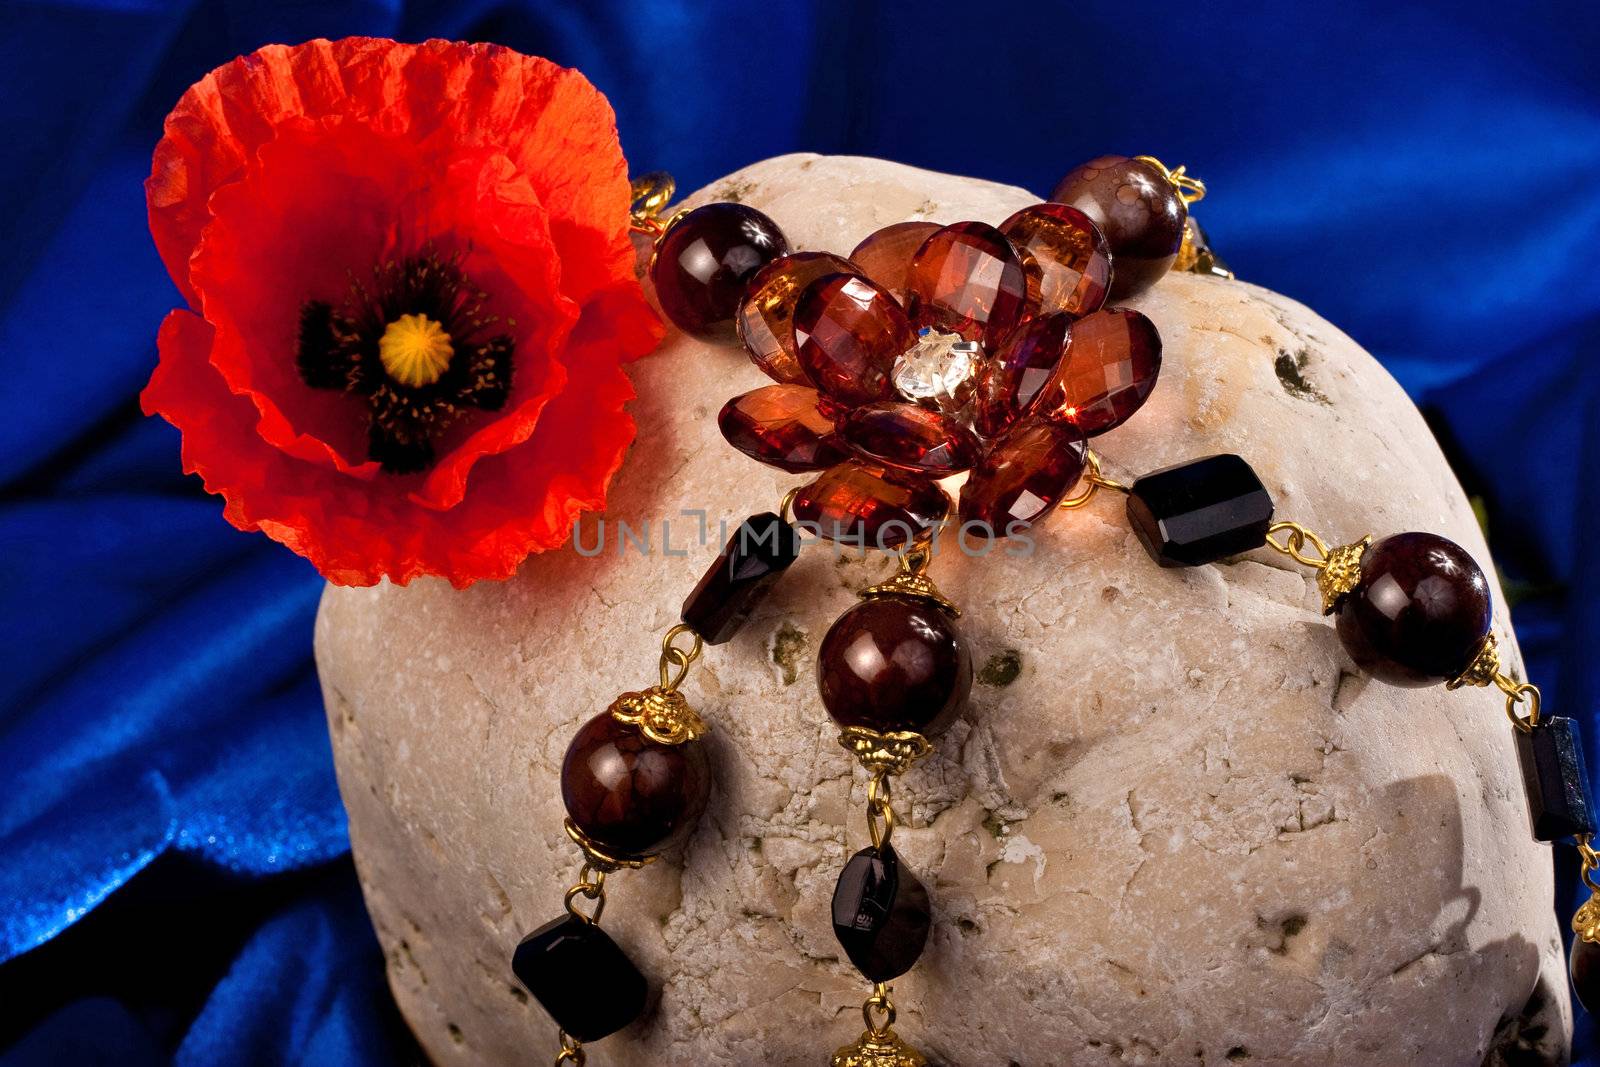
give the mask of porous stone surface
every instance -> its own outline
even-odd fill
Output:
[[[1240,1064],[1443,1065],[1562,1063],[1571,1017],[1554,918],[1550,851],[1530,840],[1509,728],[1494,691],[1394,690],[1358,676],[1321,614],[1310,573],[1265,548],[1220,565],[1174,571],[1154,567],[1130,532],[1115,493],[1039,528],[1029,554],[967,558],[948,536],[934,574],[958,603],[979,671],[969,711],[897,790],[908,817],[894,843],[929,885],[937,922],[921,965],[894,984],[901,1032],[941,1065]],[[722,539],[716,524],[773,507],[796,478],[757,465],[721,442],[713,418],[726,397],[765,382],[741,352],[676,336],[634,369],[639,440],[615,483],[606,515],[584,521],[580,546],[531,558],[513,581],[455,591],[442,581],[326,591],[315,641],[355,857],[401,1009],[437,1065],[549,1062],[554,1026],[516,987],[507,962],[519,936],[557,914],[578,864],[563,831],[557,773],[567,739],[620,692],[653,682],[660,637]],[[590,1065],[808,1065],[858,1036],[865,985],[843,959],[827,917],[835,875],[864,838],[864,777],[836,744],[814,688],[814,653],[828,625],[890,562],[842,556],[810,547],[738,638],[696,663],[685,689],[713,727],[714,792],[701,828],[682,854],[610,880],[605,925],[651,978],[655,995],[645,1020],[589,1048]],[[1489,559],[1468,504],[1417,411],[1375,361],[1338,330],[1295,302],[1245,283],[1174,274],[1137,302],[1165,338],[1165,362],[1154,397],[1134,419],[1096,442],[1116,478],[1227,450],[1246,455],[1288,516],[1335,540],[1414,529],[1438,531]],[[905,219],[997,221],[1036,198],[1023,190],[866,159],[793,155],[758,163],[704,189],[691,200],[736,199],[771,213],[798,248],[846,252],[875,227]],[[1514,672],[1520,666],[1502,602],[1493,622]],[[618,535],[620,522],[651,533],[648,553]]]

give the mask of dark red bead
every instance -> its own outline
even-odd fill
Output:
[[[1337,632],[1347,652],[1362,669],[1378,679],[1398,686],[1419,687],[1454,678],[1470,665],[1491,625],[1491,600],[1484,572],[1467,552],[1452,541],[1430,533],[1414,532],[1390,536],[1371,545],[1362,556],[1360,583],[1339,602]]]
[[[1018,211],[1002,223],[998,229],[1009,238],[1023,256],[1031,293],[1040,312],[1064,312],[1077,317],[1098,310],[1106,301],[1112,277],[1112,262],[1108,241],[1090,217],[1078,208],[1056,203],[1041,203]]]
[[[1032,318],[1013,329],[983,366],[975,389],[974,428],[987,437],[995,436],[1033,410],[1045,387],[1056,375],[1066,350],[1071,328],[1071,315],[1053,312]]]
[[[892,372],[896,359],[914,343],[917,335],[902,308],[885,290],[860,275],[842,273],[825,275],[810,284],[801,295],[795,312],[794,327],[799,363],[816,387],[845,404],[854,405],[890,398],[893,394]]]
[[[970,692],[972,676],[971,654],[950,613],[930,600],[899,595],[867,597],[841,615],[825,635],[818,651],[818,683],[825,709],[839,726],[858,726],[880,732],[913,731],[929,736],[945,728],[960,712]]]
[[[1109,307],[1073,322],[1066,352],[1036,411],[1075,422],[1091,438],[1121,424],[1141,407],[1154,388],[1161,365],[1162,341],[1153,323],[1139,311]]]
[[[1591,1016],[1600,1015],[1600,944],[1586,941],[1580,936],[1574,936],[1570,958],[1570,972],[1574,992],[1580,1004]]]
[[[853,264],[830,253],[796,252],[772,260],[750,280],[746,296],[740,306],[736,322],[738,334],[753,362],[770,377],[779,382],[812,384],[799,363],[794,334],[794,315],[800,295],[809,284],[825,274],[853,271]]]
[[[910,403],[886,401],[853,409],[839,424],[840,437],[863,458],[915,474],[941,478],[969,469],[976,460],[980,447],[976,436],[962,424],[938,412]]]
[[[841,544],[884,549],[895,548],[926,535],[947,516],[950,499],[938,485],[927,480],[896,476],[882,465],[850,460],[830,469],[799,491],[791,507],[795,521],[812,534]]]
[[[562,796],[570,818],[585,835],[613,854],[631,857],[650,856],[683,841],[691,832],[704,807],[710,788],[710,770],[702,742],[694,741],[664,746],[644,736],[636,727],[622,723],[607,711],[593,718],[581,728],[567,749],[561,772]]]
[[[982,222],[961,222],[936,230],[913,256],[908,276],[908,302],[915,325],[953,332],[992,349],[1030,310],[1027,273],[1018,252],[998,229]]]
[[[738,450],[762,463],[793,473],[825,469],[846,458],[848,453],[835,434],[834,420],[824,409],[818,390],[803,385],[773,384],[739,395],[726,402],[718,416],[718,426],[725,439]]]
[[[1188,208],[1175,186],[1150,164],[1123,156],[1103,156],[1077,167],[1060,180],[1049,199],[1081,209],[1102,231],[1110,247],[1113,269],[1110,300],[1124,299],[1149,289],[1168,272],[1179,250]]]
[[[741,204],[720,201],[697,208],[674,221],[658,243],[650,264],[650,276],[663,312],[684,332],[704,339],[725,339],[733,334],[733,321],[750,279],[766,264],[789,250],[786,239],[774,221],[761,212]]]
[[[858,270],[903,303],[906,293],[907,277],[912,257],[930,235],[941,228],[939,224],[930,222],[908,221],[889,225],[876,230],[856,246],[848,258]]]
[[[961,488],[959,510],[963,538],[1006,536],[1026,527],[1054,508],[1079,481],[1085,465],[1085,444],[1081,430],[1069,423],[1031,418],[1014,426],[994,443]]]
[[[931,927],[931,912],[927,890],[919,879],[899,859],[892,847],[886,844],[880,849],[870,847],[857,852],[846,864],[837,881],[831,908],[835,934],[849,959],[870,982],[887,982],[909,971],[924,950]]]

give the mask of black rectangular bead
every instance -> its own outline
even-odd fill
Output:
[[[516,976],[564,1032],[581,1042],[595,1041],[624,1028],[644,1013],[648,987],[642,974],[600,926],[566,914],[526,936],[513,953],[512,968]]]
[[[776,514],[768,512],[752,516],[743,522],[686,600],[681,611],[681,620],[694,629],[708,644],[720,644],[732,638],[780,574],[792,564],[799,554],[800,538],[797,529]]]
[[[1527,798],[1534,838],[1548,842],[1595,832],[1595,826],[1581,739],[1577,723],[1568,717],[1543,718],[1532,730],[1515,730],[1515,740]]]
[[[1273,501],[1251,466],[1238,455],[1220,454],[1171,467],[1139,477],[1131,487],[1127,502],[1127,515],[1134,532],[1155,561],[1163,566],[1198,566],[1259,547],[1264,543],[1273,515]]]

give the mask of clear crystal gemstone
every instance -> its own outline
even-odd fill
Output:
[[[924,327],[919,333],[919,342],[901,355],[893,368],[893,384],[902,397],[913,402],[931,402],[945,410],[960,409],[970,400],[983,353],[978,343],[966,340],[958,334]]]

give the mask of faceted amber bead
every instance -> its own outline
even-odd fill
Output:
[[[980,222],[962,222],[941,228],[930,236],[913,256],[908,276],[908,302],[915,325],[954,332],[991,350],[1029,312],[1027,275],[1019,253],[997,228]]]
[[[644,1014],[648,988],[644,976],[608,934],[597,924],[566,914],[531,933],[520,942],[512,957],[512,971],[563,1031],[580,1042],[596,1041],[625,1027]]]
[[[710,787],[710,769],[702,741],[665,746],[648,738],[634,726],[621,723],[608,710],[592,718],[576,733],[565,755],[561,772],[561,789],[568,815],[585,835],[616,856],[639,857],[655,854],[683,841],[692,830],[704,808]]]
[[[891,846],[886,844],[880,849],[870,847],[857,852],[846,864],[837,881],[831,907],[834,932],[849,959],[870,982],[887,982],[909,971],[924,950],[931,927],[931,912],[927,890],[913,872],[902,864]]]
[[[1071,316],[1065,313],[1050,313],[1032,318],[1013,329],[983,366],[977,385],[974,410],[974,426],[985,437],[995,436],[1033,410],[1045,387],[1055,376],[1066,349],[1071,328]]]
[[[1037,410],[1076,422],[1088,438],[1104,433],[1125,421],[1143,404],[1155,386],[1161,363],[1161,339],[1152,322],[1137,310],[1110,307],[1073,322],[1066,353]]]
[[[720,201],[697,208],[676,220],[658,242],[650,267],[650,276],[663,312],[685,333],[708,339],[724,339],[732,333],[732,323],[749,281],[765,264],[788,251],[787,240],[772,219],[761,212],[741,204]]]
[[[853,271],[851,263],[831,253],[798,252],[779,257],[766,265],[751,280],[736,319],[738,334],[753,362],[767,375],[780,382],[811,384],[799,362],[794,335],[794,314],[801,292],[812,282],[826,274]]]
[[[1055,507],[1079,481],[1085,465],[1085,443],[1081,431],[1071,423],[1033,418],[1017,424],[996,441],[961,488],[959,507],[963,538],[1006,536],[1029,525]]]
[[[1336,630],[1347,652],[1364,671],[1389,684],[1410,687],[1427,686],[1456,677],[1470,664],[1488,632],[1491,620],[1491,600],[1485,575],[1471,555],[1452,541],[1430,533],[1414,532],[1390,536],[1371,545],[1361,557],[1359,585],[1341,600]]]
[[[718,416],[718,426],[727,441],[744,454],[761,462],[792,473],[825,469],[847,457],[848,453],[837,437],[833,418],[823,410],[823,399],[816,389],[804,385],[774,384],[735,397],[726,402]]]
[[[875,231],[857,245],[848,258],[855,264],[858,271],[871,279],[903,303],[906,295],[907,278],[912,257],[929,236],[941,228],[938,223],[909,221],[892,224]]]
[[[1105,302],[1112,277],[1112,261],[1106,237],[1083,211],[1065,204],[1043,203],[1019,210],[998,227],[1022,253],[1032,294],[1041,312],[1065,312],[1077,317],[1100,309]]]
[[[842,614],[825,635],[818,651],[818,686],[826,710],[839,726],[857,726],[880,732],[913,731],[930,736],[945,728],[960,712],[970,692],[973,674],[970,652],[950,613],[931,600],[895,594],[866,598]]]
[[[842,544],[887,549],[899,547],[930,532],[948,514],[949,498],[939,486],[926,480],[893,475],[886,466],[858,461],[848,461],[835,466],[798,492],[791,509],[797,524],[814,535]]]
[[[1171,268],[1181,244],[1187,207],[1175,186],[1150,164],[1114,154],[1098,158],[1077,167],[1060,180],[1049,199],[1081,209],[1102,229],[1111,251],[1113,271],[1110,300],[1126,299],[1151,287]]]
[[[793,320],[799,363],[816,387],[844,404],[855,405],[890,398],[893,394],[892,372],[897,357],[916,342],[916,334],[902,308],[885,290],[860,275],[842,273],[825,275],[810,284],[801,294]]]
[[[857,408],[845,416],[839,424],[840,435],[847,445],[864,458],[912,473],[941,478],[969,469],[978,456],[979,442],[973,433],[960,423],[938,412],[910,403],[886,401]]]

